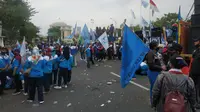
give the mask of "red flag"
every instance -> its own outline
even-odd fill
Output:
[[[150,8],[156,12],[159,12],[158,8],[154,2],[152,1],[154,0],[150,0]]]

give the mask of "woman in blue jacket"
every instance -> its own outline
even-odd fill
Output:
[[[45,93],[48,93],[50,91],[50,87],[52,80],[52,61],[53,61],[50,56],[46,56],[48,55],[44,56],[45,64],[43,72],[44,72],[44,80],[43,84],[44,82],[44,87]]]
[[[69,49],[70,51],[69,47],[65,47],[63,52],[63,56],[62,54],[58,59],[59,63],[59,71],[58,82],[58,86],[53,87],[56,89],[61,89],[62,88],[61,85],[62,77],[64,81],[64,87],[67,88],[67,78],[68,74],[69,64],[70,60],[69,62],[70,58],[70,53]]]
[[[39,55],[39,53],[38,48],[34,48],[33,51],[33,55],[28,58],[28,60],[31,64],[31,65],[25,72],[25,74],[29,74],[29,97],[27,101],[29,102],[33,102],[35,99],[35,95],[36,89],[37,87],[38,99],[38,100],[40,104],[44,103],[43,88],[43,72],[45,64],[45,61],[42,56]]]

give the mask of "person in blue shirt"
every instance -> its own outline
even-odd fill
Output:
[[[87,62],[87,67],[90,68],[90,63],[91,55],[91,51],[89,45],[87,45],[87,48],[85,52],[86,52]]]
[[[27,75],[23,74],[24,76],[24,93],[23,93],[26,97],[28,94],[28,85],[29,87],[28,79],[29,77]],[[29,67],[31,66],[31,62],[29,61],[26,61],[23,66],[22,70],[25,71],[29,68],[27,67]],[[28,60],[28,56],[27,59]]]
[[[73,64],[73,56],[71,54],[68,62],[68,70],[67,79],[67,83],[68,85],[71,81],[71,77]]]
[[[58,86],[53,87],[56,89],[62,89],[61,85],[62,77],[64,81],[64,87],[67,88],[67,82],[68,70],[69,66],[70,54],[70,48],[69,47],[65,47],[63,52],[63,56],[62,54],[58,59],[59,63],[59,69],[58,82]]]
[[[35,95],[36,89],[37,87],[38,99],[38,100],[40,104],[44,103],[43,88],[43,76],[44,76],[43,72],[45,64],[45,60],[43,58],[39,53],[39,49],[36,47],[34,47],[33,50],[33,55],[29,57],[27,61],[29,61],[31,63],[27,70],[23,73],[27,75],[28,73],[29,79],[29,98],[26,100],[29,102],[33,102],[35,99]]]
[[[13,70],[12,74],[14,77],[14,79],[16,87],[15,86],[16,89],[14,93],[13,94],[13,95],[17,95],[21,93],[21,91],[20,91],[22,88],[22,82],[20,78],[21,63],[21,57],[19,53],[21,52],[17,49],[14,51],[14,55],[15,55],[11,63],[12,69]]]
[[[4,88],[6,83],[6,79],[7,71],[9,64],[9,57],[6,53],[6,48],[1,48],[3,49],[0,49],[1,50],[0,59],[0,84],[1,82],[0,87],[0,95],[4,93]]]
[[[57,78],[58,74],[57,76],[58,72],[58,68],[59,64],[57,60],[58,56],[59,55],[53,55],[53,61],[52,59],[53,68],[53,72],[52,70],[53,76],[53,81],[54,87],[57,83]]]
[[[44,80],[43,81],[44,85],[44,89],[45,91],[43,92],[48,93],[50,91],[50,87],[52,80],[52,60],[50,56],[45,55],[44,57],[45,63],[43,73],[44,71],[44,78],[43,76]]]

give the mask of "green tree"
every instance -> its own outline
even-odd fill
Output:
[[[61,32],[60,27],[52,27],[48,29],[48,36],[52,38],[54,40],[56,40],[60,38],[61,36]]]
[[[139,25],[135,25],[137,26],[134,26],[134,31],[140,31],[141,29]]]
[[[29,3],[23,0],[0,0],[0,20],[2,21],[3,31],[4,36],[6,36],[7,40],[18,40],[23,38],[23,36],[29,36],[28,38],[30,39],[34,37],[35,37],[38,32],[38,28],[32,23],[30,21],[30,17],[31,17],[36,13],[35,9],[30,6]],[[34,31],[31,31],[32,29]],[[31,32],[31,34],[27,34],[30,33]]]
[[[171,27],[173,24],[179,22],[177,21],[178,19],[178,14],[176,13],[167,13],[169,14],[164,14],[164,16],[160,18],[157,18],[156,21],[153,22],[153,25],[156,27],[163,27],[163,26],[167,27]]]

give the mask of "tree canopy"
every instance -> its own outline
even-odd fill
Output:
[[[178,14],[176,13],[167,13],[169,14],[164,14],[164,16],[160,18],[157,18],[156,21],[153,21],[153,26],[156,27],[163,27],[163,26],[167,27],[171,27],[173,24],[178,22]]]
[[[56,40],[60,38],[61,36],[61,32],[60,27],[52,27],[48,29],[48,36],[51,37],[52,40]]]
[[[27,40],[31,40],[33,38],[37,37],[37,33],[39,33],[39,28],[38,28],[31,22],[30,21],[31,17],[36,13],[35,9],[30,6],[29,3],[23,0],[0,0],[0,21],[2,21],[3,31],[3,35],[9,40],[21,40],[25,36]]]

